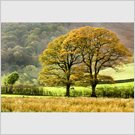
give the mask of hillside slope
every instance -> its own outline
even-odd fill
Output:
[[[118,71],[119,70],[117,73],[114,69],[110,68],[108,68],[104,70],[100,71],[100,74],[107,75],[109,75],[115,79],[113,80],[120,80],[133,79],[134,77],[134,64],[133,63],[131,64],[126,64],[122,66],[118,67]]]
[[[43,50],[47,48],[48,43],[52,41],[56,38],[69,32],[70,30],[85,26],[98,27],[103,27],[111,31],[115,32],[118,37],[120,40],[120,42],[124,44],[131,52],[132,53],[134,53],[134,23],[2,23],[1,28],[2,28],[1,33],[1,75],[3,76],[4,74],[7,75],[12,72],[16,71],[20,74],[24,74],[26,73],[26,69],[27,67],[30,71],[30,67],[33,66],[34,73],[37,78],[39,71],[41,67],[41,66],[39,62],[39,55],[42,54]],[[29,78],[34,79],[32,78],[33,74],[32,76],[27,76],[25,75],[26,80],[24,81],[31,81],[27,79]]]

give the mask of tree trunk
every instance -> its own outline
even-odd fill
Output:
[[[13,89],[13,86],[9,86],[9,94],[13,94],[12,87]]]
[[[71,85],[67,84],[66,89],[66,96],[69,97],[70,95],[70,86]]]
[[[6,85],[5,89],[6,87],[6,94],[8,94],[8,89]]]
[[[92,93],[91,97],[97,97],[95,91],[96,85],[92,85]]]

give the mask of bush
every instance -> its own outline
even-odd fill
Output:
[[[43,94],[43,88],[39,87],[35,87],[34,85],[24,85],[20,84],[18,85],[14,85],[12,88],[12,90],[13,94],[18,95],[37,95],[42,96]],[[11,88],[8,86],[2,86],[1,89],[1,93],[4,94],[10,94],[9,89]]]
[[[16,72],[14,72],[8,75],[6,80],[8,85],[10,85],[11,83],[11,85],[15,84],[15,83],[19,78],[19,74]]]

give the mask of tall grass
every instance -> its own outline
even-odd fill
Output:
[[[130,98],[132,99],[113,98],[92,98],[88,97],[66,98],[62,97],[56,98],[17,98],[6,98],[2,97],[1,100],[1,111],[4,112],[134,112],[134,99]]]

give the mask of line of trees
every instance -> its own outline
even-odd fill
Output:
[[[59,37],[54,40],[48,44],[47,49],[44,50],[39,59],[40,62],[43,67],[42,71],[40,73],[39,79],[41,84],[42,83],[46,85],[44,86],[66,86],[66,96],[70,97],[70,89],[71,85],[92,86],[92,97],[96,97],[95,89],[98,83],[102,81],[109,81],[113,83],[114,83],[114,81],[112,77],[103,75],[100,74],[100,70],[104,69],[105,68],[110,67],[115,69],[117,65],[121,65],[124,63],[130,62],[129,56],[130,58],[132,55],[128,49],[121,43],[120,42],[115,33],[108,30],[104,28],[99,28],[87,26],[86,27],[82,27],[78,29],[75,29],[66,34]]]

